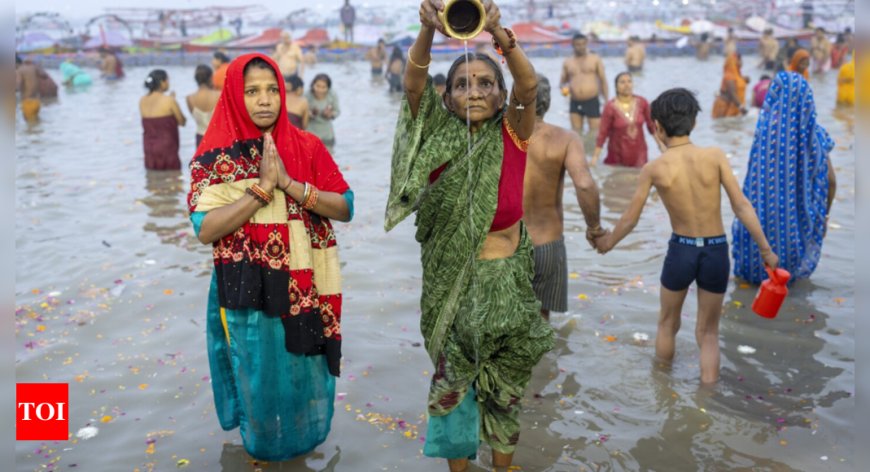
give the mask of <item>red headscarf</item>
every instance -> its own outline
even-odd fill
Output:
[[[329,220],[304,209],[290,196],[275,189],[274,200],[238,229],[215,242],[213,251],[220,306],[229,309],[259,309],[268,317],[280,317],[285,330],[285,348],[297,354],[326,354],[328,367],[333,375],[338,375],[341,339],[340,323],[341,309],[340,277],[336,238]],[[290,125],[284,101],[285,89],[277,64],[262,53],[239,56],[229,65],[226,81],[206,132],[190,164],[191,182],[188,204],[190,212],[205,212],[231,204],[244,196],[245,189],[257,182],[263,146],[263,133],[251,119],[244,102],[244,69],[255,57],[264,60],[275,73],[282,100],[277,120],[271,133],[284,166],[293,179],[311,184],[321,191],[344,193],[349,189],[338,168],[319,138]]]
[[[788,70],[792,72],[798,73],[798,66],[801,60],[810,58],[809,52],[804,49],[798,49],[792,56]],[[809,76],[808,67],[801,73],[806,80],[809,80]]]
[[[250,117],[244,101],[244,68],[251,60],[258,58],[267,62],[276,74],[281,97],[285,96],[285,85],[276,63],[266,55],[255,53],[241,56],[232,61],[229,66],[225,84],[215,108],[209,125],[194,157],[194,161],[218,148],[227,148],[237,146],[241,143],[256,141],[256,146],[262,151],[262,140],[263,134]],[[296,180],[314,184],[319,190],[331,192],[343,193],[350,188],[342,177],[337,166],[320,140],[312,134],[302,131],[291,125],[287,116],[286,105],[282,98],[277,121],[271,133],[280,156],[289,175]],[[259,155],[247,170],[248,178],[258,177]],[[195,205],[190,208],[191,212],[195,211]]]

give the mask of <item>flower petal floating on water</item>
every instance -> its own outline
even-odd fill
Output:
[[[618,339],[616,336],[608,335],[609,336],[605,336],[604,339],[607,342],[614,342]]]
[[[77,437],[83,440],[86,440],[95,437],[99,431],[97,427],[91,426],[87,426],[89,427],[84,427],[78,430],[76,434]]]
[[[178,468],[182,468],[187,467],[190,463],[190,461],[186,459],[179,459],[176,464]]]
[[[635,332],[634,334],[633,332],[633,339],[638,342],[644,342],[649,340],[649,338],[648,334],[639,332]]]
[[[744,354],[754,354],[756,351],[756,349],[750,346],[743,345],[739,345],[737,349],[739,353]]]

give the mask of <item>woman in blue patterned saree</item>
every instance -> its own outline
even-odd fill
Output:
[[[792,274],[792,281],[809,277],[817,266],[836,189],[834,171],[828,155],[835,145],[828,133],[817,121],[812,89],[801,75],[790,72],[781,72],[775,78],[769,90],[759,117],[743,189],[744,193],[752,203],[774,252],[780,256],[780,266]],[[733,241],[734,275],[757,285],[767,277],[758,250],[745,227],[736,218],[733,225]]]

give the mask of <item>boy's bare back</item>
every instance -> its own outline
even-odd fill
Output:
[[[723,183],[723,173],[727,172],[732,179],[726,156],[721,149],[714,147],[703,148],[689,143],[666,150],[659,158],[648,163],[642,173],[648,174],[652,184],[656,189],[668,212],[674,233],[691,237],[710,237],[724,234],[721,212],[721,187]]]

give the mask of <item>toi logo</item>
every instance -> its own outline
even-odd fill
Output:
[[[68,440],[68,384],[62,383],[41,383],[30,384],[18,383],[16,387],[16,440]]]

